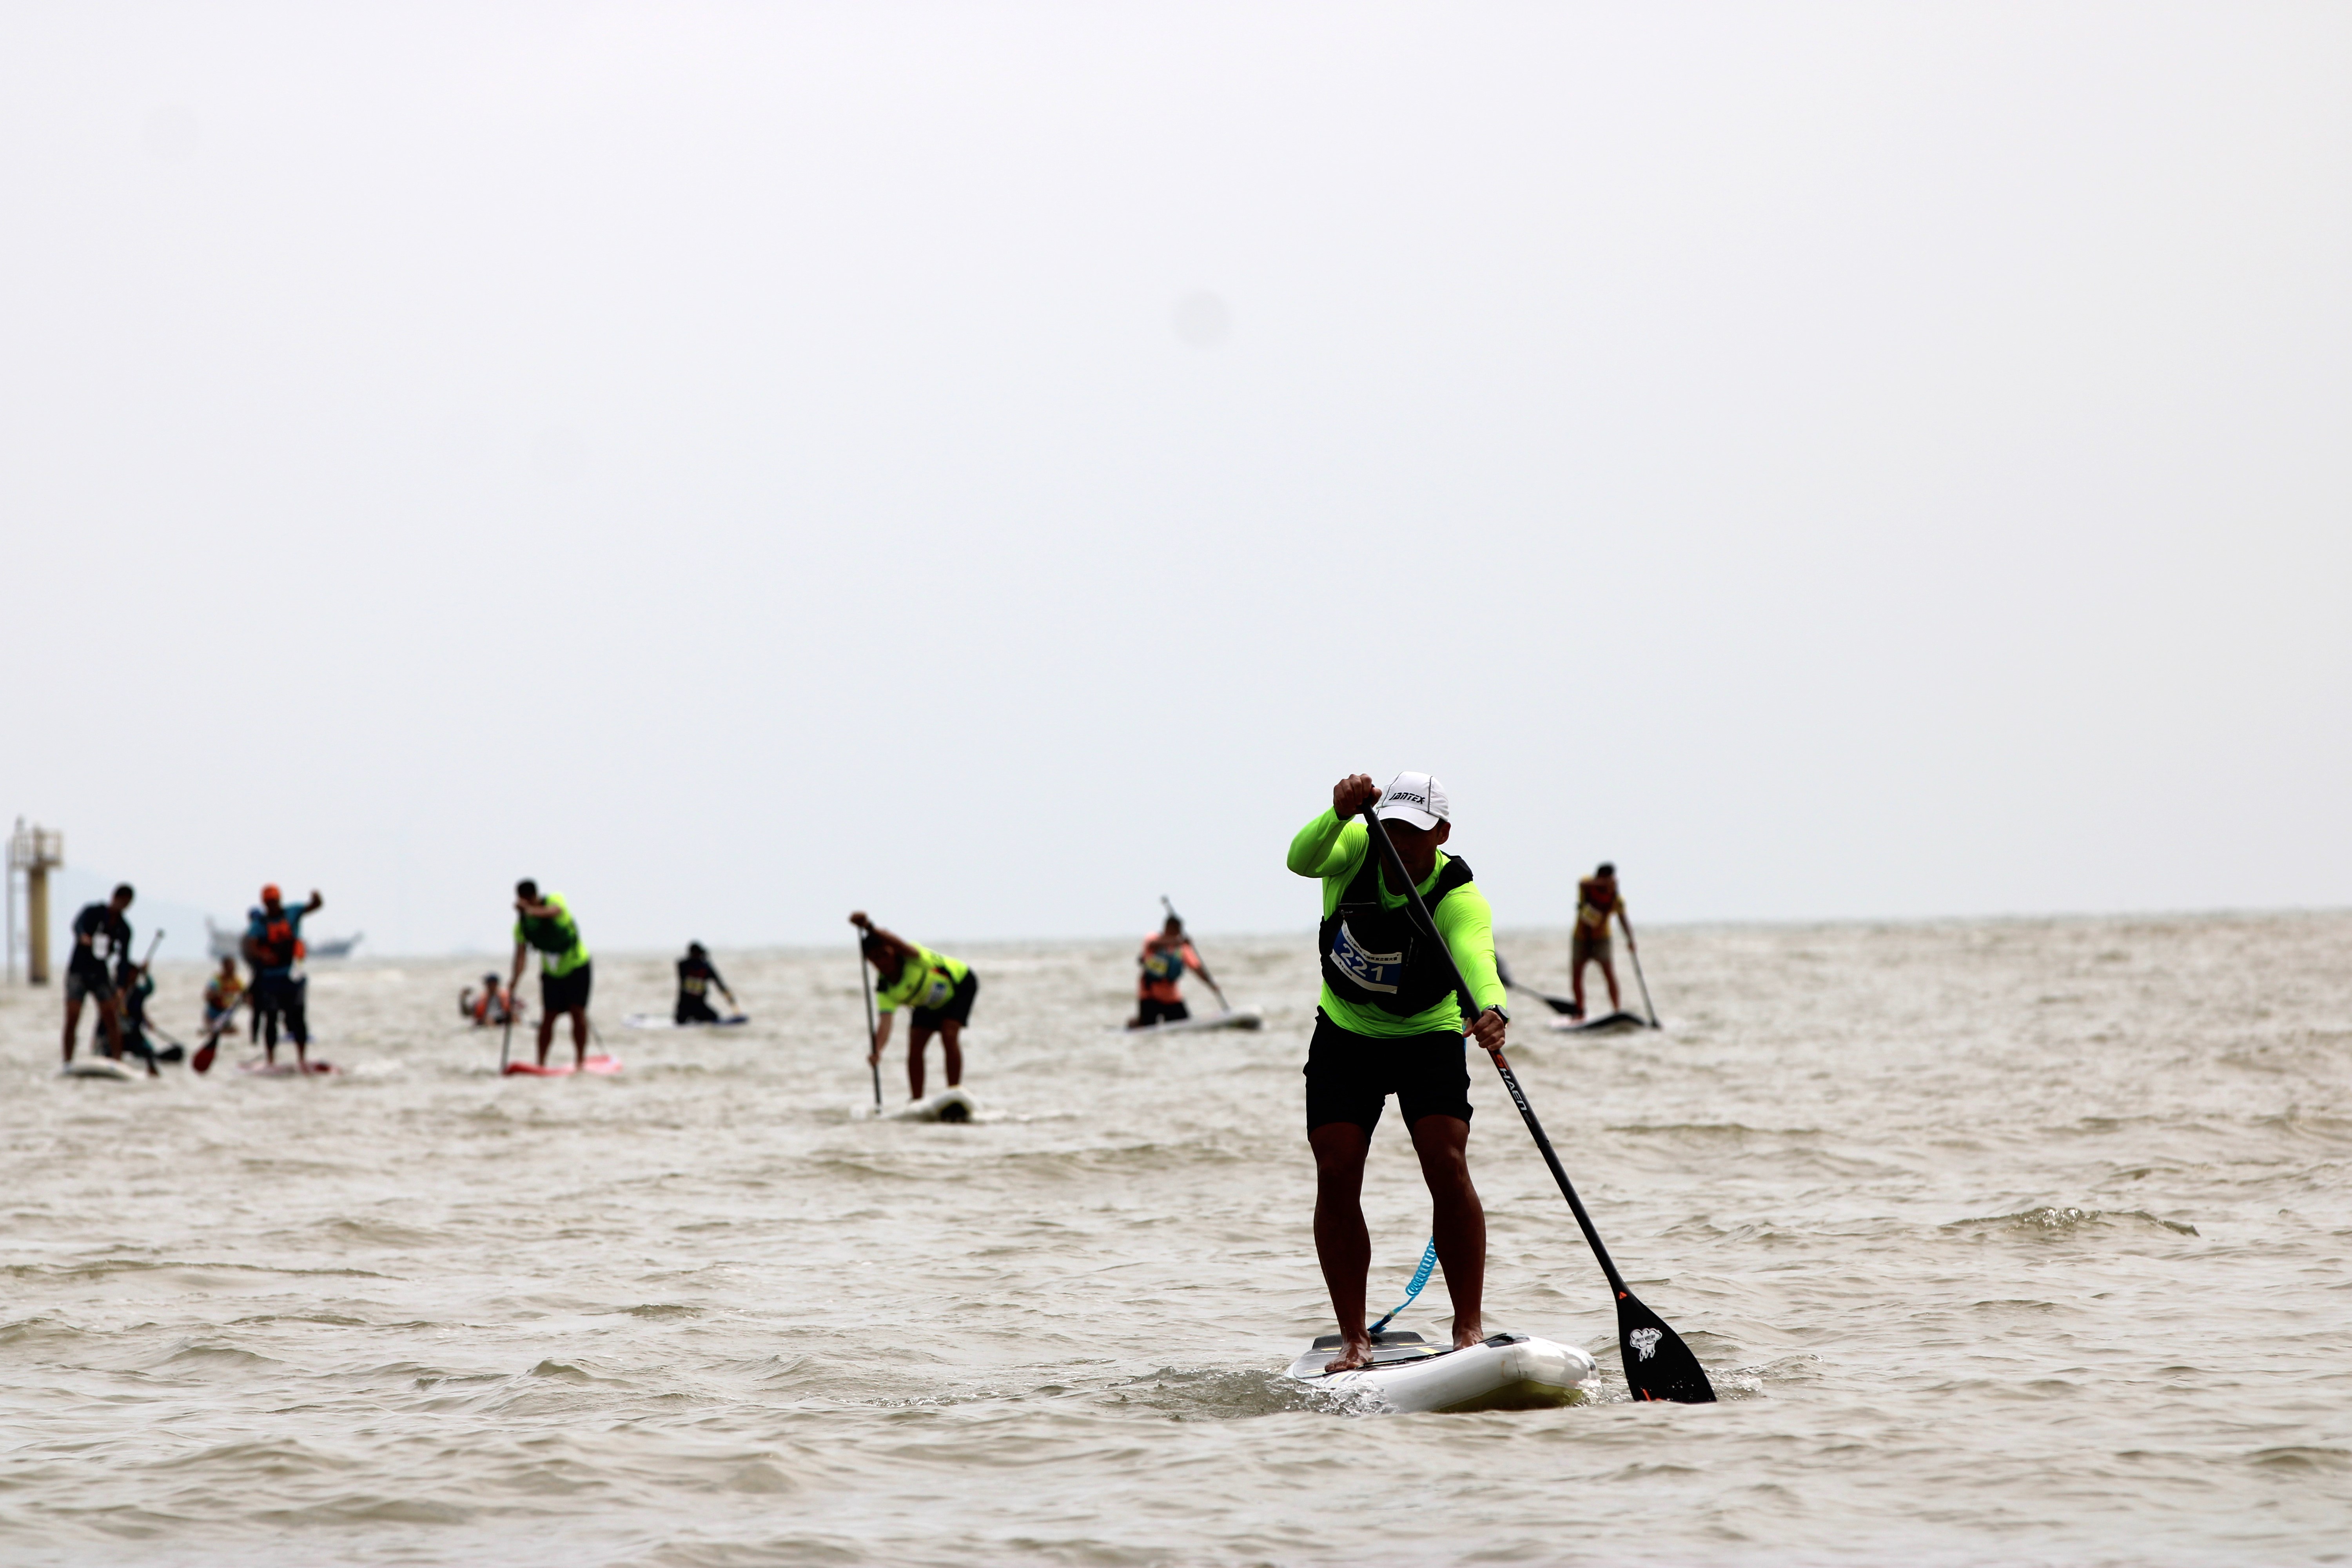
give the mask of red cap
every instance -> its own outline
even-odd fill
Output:
[[[275,884],[267,884],[262,888],[260,897],[265,903],[279,900],[281,897],[280,889]]]

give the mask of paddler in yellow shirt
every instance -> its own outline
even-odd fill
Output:
[[[1349,775],[1333,786],[1331,803],[1294,837],[1286,861],[1291,873],[1322,881],[1323,921],[1318,938],[1323,983],[1305,1071],[1307,1135],[1318,1170],[1313,1234],[1343,1346],[1327,1371],[1362,1367],[1371,1348],[1364,1314],[1370,1243],[1360,1196],[1370,1141],[1390,1094],[1395,1094],[1433,1202],[1432,1234],[1454,1309],[1453,1345],[1463,1349],[1481,1340],[1486,1221],[1465,1160],[1471,1114],[1465,1037],[1491,1053],[1503,1049],[1508,1014],[1494,956],[1491,908],[1465,863],[1439,850],[1450,837],[1450,802],[1441,783],[1427,773],[1404,773],[1383,791],[1366,774]],[[1416,925],[1404,890],[1393,888],[1360,815],[1375,810],[1471,994],[1458,995],[1443,957]]]
[[[941,1039],[948,1087],[960,1087],[962,1066],[960,1036],[968,1020],[980,982],[967,963],[911,942],[872,924],[865,911],[853,912],[849,921],[861,931],[861,951],[879,976],[876,1000],[879,1014],[869,1053],[869,1065],[878,1064],[890,1036],[897,1008],[912,1005],[908,1042],[908,1077],[910,1100],[924,1099],[926,1049],[935,1032]]]

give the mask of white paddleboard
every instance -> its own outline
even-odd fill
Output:
[[[1144,1037],[1234,1028],[1255,1030],[1262,1027],[1263,1018],[1255,1010],[1242,1010],[1161,1022],[1138,1027],[1115,1026],[1112,1032],[1129,1037]]]
[[[1303,1384],[1348,1394],[1380,1413],[1457,1412],[1550,1408],[1576,1402],[1598,1373],[1593,1360],[1579,1347],[1518,1334],[1498,1333],[1463,1350],[1425,1342],[1417,1332],[1391,1330],[1376,1337],[1370,1366],[1331,1374],[1323,1370],[1341,1346],[1338,1334],[1322,1336],[1289,1367],[1287,1375]]]
[[[710,1021],[700,1021],[679,1024],[671,1014],[629,1014],[624,1017],[625,1026],[643,1030],[656,1030],[729,1027],[745,1025],[751,1021],[747,1016],[739,1015]]]
[[[124,1062],[101,1056],[79,1058],[69,1063],[62,1064],[58,1076],[64,1077],[129,1080],[144,1078],[146,1074]]]
[[[302,1076],[304,1069],[290,1059],[271,1063],[260,1058],[238,1063],[238,1071],[254,1077],[291,1078]],[[310,1076],[332,1075],[340,1070],[324,1060],[313,1058],[308,1060],[307,1070]]]
[[[971,1095],[960,1086],[920,1100],[908,1102],[895,1109],[878,1109],[869,1103],[859,1108],[858,1115],[866,1119],[879,1118],[901,1121],[961,1123],[973,1121],[979,1109]]]

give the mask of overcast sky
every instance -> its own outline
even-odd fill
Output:
[[[1142,932],[1164,891],[1205,931],[1304,927],[1318,907],[1282,854],[1343,772],[1430,768],[1453,790],[1456,839],[1507,925],[1563,922],[1577,873],[1613,856],[1638,920],[1671,921],[2343,905],[2352,886],[2352,9],[2342,5],[1173,5],[0,6],[0,554],[12,647],[0,810],[64,828],[76,879],[132,879],[151,901],[238,915],[265,878],[328,895],[320,923],[394,952],[501,942],[517,875],[569,893],[593,947],[845,941],[853,905],[920,941]]]

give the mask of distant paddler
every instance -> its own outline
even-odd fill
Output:
[[[1181,983],[1187,969],[1208,979],[1197,952],[1187,938],[1181,920],[1171,910],[1159,932],[1146,939],[1138,960],[1139,973],[1137,1014],[1127,1026],[1133,1029],[1190,1018],[1189,1009],[1181,994]]]
[[[208,978],[204,994],[204,1024],[208,1037],[215,1037],[228,1026],[228,1022],[236,1006],[247,998],[247,988],[237,973],[236,960],[230,956],[222,956],[216,972]]]
[[[459,999],[461,1013],[478,1027],[500,1026],[510,1022],[513,993],[510,987],[502,986],[495,971],[484,973],[479,990],[468,987],[462,992]]]
[[[260,904],[250,910],[240,949],[254,975],[250,1005],[260,1030],[267,1060],[274,1066],[281,1023],[294,1046],[298,1068],[308,1076],[307,979],[302,971],[304,950],[300,930],[302,920],[323,907],[323,897],[314,889],[306,903],[295,908],[284,904],[280,889],[275,883],[263,886]]]
[[[1367,774],[1348,775],[1333,786],[1331,805],[1303,827],[1289,846],[1288,870],[1321,879],[1323,920],[1318,940],[1324,984],[1305,1071],[1307,1133],[1317,1164],[1316,1244],[1343,1346],[1328,1371],[1361,1367],[1370,1348],[1364,1307],[1371,1247],[1360,1197],[1370,1139],[1392,1092],[1412,1138],[1433,1203],[1432,1235],[1454,1306],[1453,1343],[1457,1350],[1480,1342],[1486,1236],[1483,1209],[1466,1165],[1470,1115],[1465,1035],[1492,1053],[1503,1049],[1508,1014],[1494,956],[1491,910],[1465,863],[1439,850],[1450,837],[1450,804],[1441,783],[1426,773],[1404,773],[1382,792]],[[1465,1011],[1443,957],[1416,929],[1405,892],[1391,888],[1360,813],[1374,806],[1472,994]]]
[[[545,1068],[558,1016],[570,1015],[577,1069],[585,1071],[589,1037],[587,1012],[593,981],[592,959],[563,895],[551,892],[542,899],[534,879],[524,879],[516,883],[513,967],[508,989],[519,985],[530,951],[540,952],[542,1013],[537,1027],[537,1064]]]
[[[96,1003],[99,1016],[93,1027],[93,1051],[116,1059],[121,1055],[122,1038],[113,972],[114,962],[129,954],[132,930],[123,915],[136,896],[131,884],[118,884],[108,900],[86,905],[72,921],[73,945],[68,964],[62,1048],[64,1063],[69,1067],[75,1058],[79,1023],[85,1000]],[[109,1043],[102,1048],[97,1041],[101,1030]]]
[[[708,1001],[708,993],[714,988],[726,996],[730,1007],[740,1011],[740,1005],[710,961],[707,949],[698,941],[689,942],[686,955],[677,963],[678,990],[672,1020],[677,1025],[713,1024],[725,1021]]]
[[[1601,862],[1592,876],[1580,880],[1577,917],[1570,945],[1571,996],[1570,1018],[1585,1016],[1585,968],[1597,962],[1602,971],[1612,1013],[1622,1011],[1619,982],[1613,971],[1610,926],[1612,917],[1626,931],[1630,950],[1633,945],[1633,932],[1625,918],[1625,905],[1616,880],[1614,863]]]
[[[897,1008],[912,1006],[908,1040],[908,1079],[911,1100],[924,1099],[926,1050],[934,1032],[941,1037],[948,1087],[960,1088],[962,1067],[960,1037],[968,1021],[980,982],[967,963],[908,942],[872,924],[863,910],[851,914],[850,922],[861,931],[861,952],[875,967],[878,981],[876,1001],[879,1013],[869,1052],[869,1065],[878,1064],[888,1041]]]

